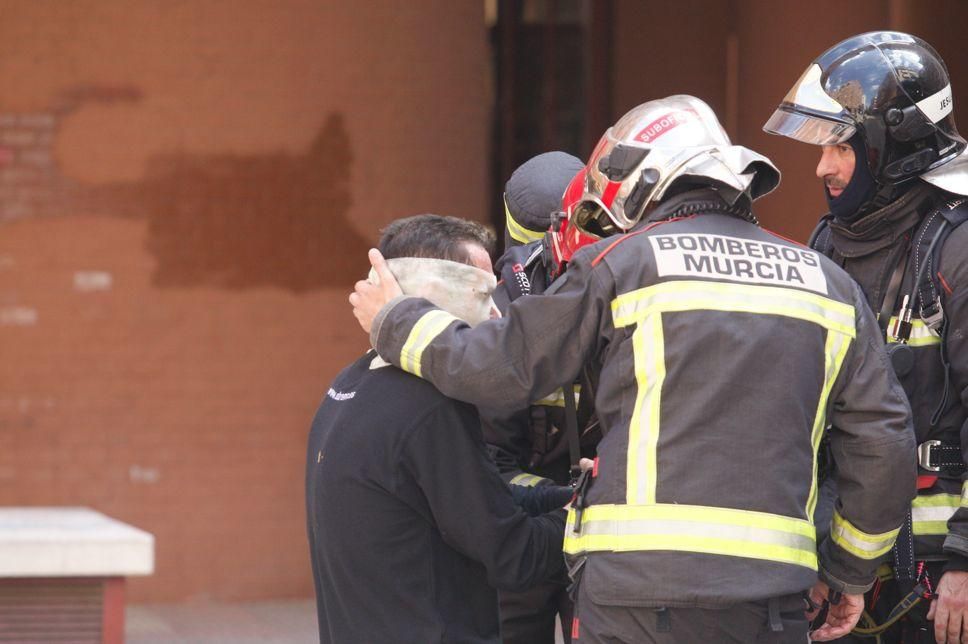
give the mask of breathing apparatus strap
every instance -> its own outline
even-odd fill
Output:
[[[867,611],[863,613],[861,621],[866,626],[857,626],[851,631],[852,635],[867,638],[877,638],[906,615],[923,600],[933,598],[933,596],[923,584],[919,583],[899,601],[891,611],[886,619],[882,624],[878,625]]]
[[[570,485],[575,486],[581,474],[580,461],[581,456],[580,439],[578,424],[577,410],[575,400],[575,388],[573,384],[569,384],[562,387],[564,398],[565,432],[565,438],[568,444],[570,457]]]
[[[897,259],[886,290],[877,319],[883,337],[887,336],[886,335],[892,314],[897,304],[897,300],[908,263],[909,253],[906,247]]]

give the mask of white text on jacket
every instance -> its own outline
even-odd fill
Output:
[[[753,283],[798,287],[825,294],[827,290],[826,279],[821,268],[818,254],[811,250],[792,246],[712,234],[675,234],[671,235],[655,235],[649,237],[655,257],[659,276],[677,276],[706,277]]]

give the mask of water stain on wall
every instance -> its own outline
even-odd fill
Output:
[[[79,87],[63,92],[47,112],[26,114],[0,114],[0,221],[86,212],[148,220],[147,250],[158,260],[152,283],[161,288],[202,286],[235,289],[274,287],[298,292],[350,284],[361,275],[369,242],[349,223],[348,212],[352,202],[350,183],[353,155],[343,116],[336,112],[328,114],[305,153],[227,154],[204,155],[179,153],[149,159],[143,181],[89,185],[66,178],[55,163],[52,150],[59,124],[81,105],[93,102],[138,101],[141,95],[135,88]]]

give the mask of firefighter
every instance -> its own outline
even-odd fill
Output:
[[[539,487],[569,484],[573,473],[578,471],[581,457],[594,455],[594,447],[599,437],[588,398],[582,403],[578,397],[583,387],[580,383],[571,391],[559,390],[518,411],[481,408],[482,428],[492,457],[506,481],[512,484]],[[562,194],[584,167],[582,160],[562,152],[550,152],[535,156],[517,168],[505,185],[503,197],[506,217],[505,252],[494,265],[501,278],[492,297],[503,315],[511,301],[527,295],[543,293],[558,270],[552,251],[551,239],[562,228],[558,213],[563,213]],[[555,644],[556,618],[563,624],[571,624],[572,604],[567,591],[567,576],[563,573],[560,578],[519,592],[503,591],[499,594],[501,614],[501,633],[503,644]],[[571,404],[566,404],[566,395],[572,396]]]
[[[823,181],[829,209],[812,238],[811,245],[841,265],[859,283],[889,345],[890,357],[911,404],[918,447],[918,493],[890,564],[881,575],[883,581],[868,598],[868,629],[879,630],[901,600],[919,603],[883,635],[886,642],[968,642],[968,492],[963,494],[968,416],[968,301],[963,292],[968,284],[968,226],[959,225],[968,217],[968,152],[955,126],[950,79],[942,59],[926,41],[899,32],[874,32],[848,38],[822,54],[807,69],[763,129],[822,147],[816,174]]]
[[[828,258],[758,227],[751,202],[775,188],[780,175],[767,158],[731,143],[708,105],[690,96],[675,96],[637,106],[606,132],[588,161],[585,194],[572,219],[577,229],[602,239],[574,254],[565,273],[543,295],[515,301],[506,317],[471,328],[422,299],[402,296],[390,280],[378,252],[369,253],[382,282],[359,282],[350,298],[356,316],[382,357],[434,383],[447,395],[480,404],[519,407],[573,380],[584,365],[592,363],[600,375],[594,406],[604,428],[595,467],[580,482],[569,515],[564,546],[578,594],[571,635],[582,642],[803,642],[807,634],[805,603],[829,600],[826,622],[812,634],[821,641],[845,634],[856,623],[879,558],[892,547],[913,493],[915,475],[910,410],[884,354],[876,323],[855,283]],[[830,537],[817,546],[812,518],[817,495],[817,449],[827,421],[841,489]]]

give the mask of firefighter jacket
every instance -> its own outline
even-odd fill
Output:
[[[570,479],[570,449],[565,417],[565,391],[559,388],[551,394],[533,402],[529,407],[511,412],[504,409],[479,408],[484,436],[491,456],[505,480],[512,484],[530,486],[555,484],[566,485]],[[492,298],[502,314],[506,314],[511,301],[527,295],[544,293],[550,282],[544,239],[539,239],[530,243],[510,247],[494,265],[500,277]],[[594,448],[600,438],[596,423],[590,422],[591,408],[580,401],[581,383],[576,383],[572,388],[578,415],[579,440],[582,456],[594,457]],[[585,370],[585,377],[579,380],[592,381],[589,370]]]
[[[564,546],[594,602],[619,605],[713,607],[801,592],[815,583],[818,572],[836,590],[857,593],[871,585],[878,560],[890,550],[914,492],[915,468],[909,406],[886,359],[883,340],[856,284],[827,258],[730,214],[714,191],[685,194],[659,208],[635,232],[588,246],[574,256],[565,274],[542,295],[514,301],[506,317],[470,327],[419,298],[396,298],[380,311],[371,328],[371,340],[382,357],[435,384],[447,395],[478,404],[522,406],[573,379],[589,358],[602,360],[595,407],[603,426],[596,473],[584,498],[586,508],[570,511]],[[833,422],[832,451],[840,467],[840,498],[830,538],[818,547],[812,519],[817,497],[816,454],[827,421]]]
[[[946,399],[945,371],[941,358],[941,336],[920,319],[915,307],[909,344],[914,357],[913,368],[899,377],[911,404],[920,460],[926,466],[932,440],[960,449],[961,461],[968,459],[968,296],[968,225],[963,224],[953,230],[944,242],[935,276],[942,286],[942,300],[946,319],[947,353],[951,365]],[[892,273],[898,264],[905,266],[898,298],[890,309],[887,342],[895,342],[891,332],[904,294],[911,293],[919,267],[911,257],[911,244],[917,242],[929,218],[939,216],[938,210],[951,204],[956,197],[920,181],[898,200],[846,227],[834,221],[816,237],[814,246],[828,254],[859,283],[873,312],[881,312]],[[951,559],[954,567],[968,570],[968,486],[961,471],[953,475],[922,468],[918,472],[923,475],[940,475],[934,485],[920,490],[912,504],[911,513],[915,558],[926,560]]]

